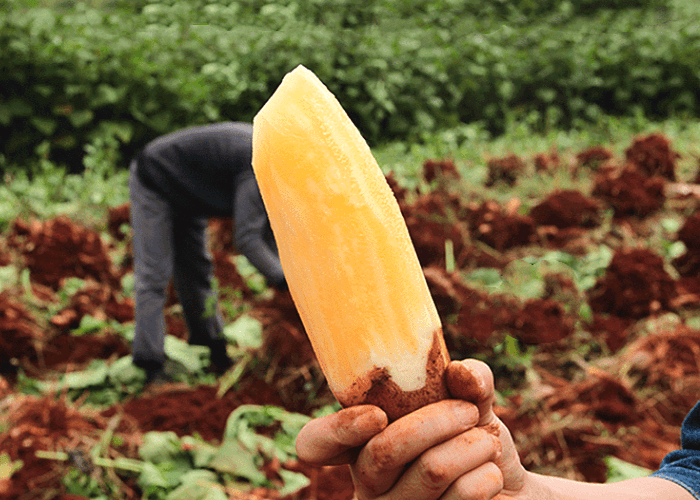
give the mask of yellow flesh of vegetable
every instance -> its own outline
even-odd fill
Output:
[[[368,146],[335,97],[311,71],[301,65],[285,76],[280,86],[254,119],[253,166],[277,242],[284,271],[292,295],[330,388],[343,405],[362,403],[378,377],[389,378],[404,392],[419,391],[427,385],[430,352],[438,372],[447,361],[439,318],[397,202]]]

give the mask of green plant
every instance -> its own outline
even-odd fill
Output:
[[[491,132],[502,134],[516,115],[543,129],[595,122],[607,114],[664,117],[685,113],[697,117],[700,105],[695,98],[700,81],[695,74],[700,38],[692,21],[699,8],[691,2],[663,0],[644,2],[565,1],[471,2],[413,0],[399,3],[383,0],[367,2],[279,0],[275,2],[152,1],[39,2],[27,9],[27,0],[9,0],[0,15],[3,73],[0,77],[0,129],[6,138],[1,165],[22,165],[35,162],[39,153],[72,173],[97,162],[126,164],[141,146],[159,134],[193,124],[225,119],[250,121],[287,71],[301,62],[315,72],[338,97],[372,145],[395,139],[419,139],[424,133],[478,122]],[[34,153],[36,144],[49,144],[46,152]]]

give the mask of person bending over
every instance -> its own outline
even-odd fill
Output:
[[[493,411],[494,397],[493,374],[486,364],[476,360],[452,361],[448,366],[446,379],[452,399],[430,404],[389,424],[385,413],[376,406],[366,405],[346,408],[334,414],[310,421],[299,433],[296,445],[299,459],[317,465],[350,464],[357,499],[408,500],[685,500],[700,499],[700,401],[687,416],[682,427],[682,449],[672,452],[663,459],[660,469],[649,476],[607,484],[587,483],[527,472],[521,464],[510,432]]]
[[[157,138],[145,146],[130,163],[130,213],[132,229],[135,284],[135,335],[132,346],[133,363],[146,370],[147,383],[167,378],[164,372],[164,308],[168,283],[172,277],[187,325],[190,344],[206,346],[211,349],[211,364],[216,373],[221,374],[231,366],[222,332],[222,323],[218,313],[206,314],[207,306],[214,293],[211,286],[212,264],[206,241],[207,222],[210,217],[233,217],[235,246],[264,276],[268,284],[279,289],[286,289],[286,283],[267,215],[252,168],[252,124],[236,122],[226,122],[188,128]]]

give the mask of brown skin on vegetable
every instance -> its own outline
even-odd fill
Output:
[[[449,396],[444,378],[444,374],[448,361],[443,354],[445,349],[441,330],[435,332],[433,344],[429,353],[426,367],[427,379],[426,385],[420,389],[412,391],[404,391],[394,382],[385,368],[376,368],[366,375],[367,380],[360,380],[345,393],[336,395],[341,404],[346,407],[362,404],[370,404],[382,408],[386,413],[389,421],[393,421],[425,405],[448,398]],[[367,391],[358,391],[357,387],[367,386],[371,388]]]

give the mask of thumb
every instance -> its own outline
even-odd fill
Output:
[[[446,370],[446,381],[449,392],[453,397],[471,402],[477,406],[480,415],[479,426],[488,425],[496,421],[496,416],[492,409],[495,396],[493,375],[489,366],[485,363],[475,359],[468,359],[461,361],[451,361]]]
[[[335,465],[352,463],[356,458],[356,452],[353,448],[363,445],[376,434],[383,430],[388,424],[386,415],[380,408],[369,405],[357,405],[329,415],[312,420],[303,427],[296,438],[296,448],[299,459],[314,465]]]

